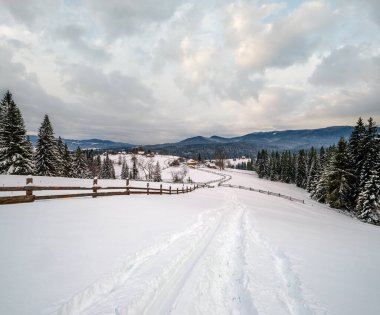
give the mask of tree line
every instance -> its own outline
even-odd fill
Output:
[[[71,152],[68,147],[63,141],[61,137],[55,138],[53,128],[48,115],[45,115],[38,132],[36,147],[34,149],[27,134],[23,118],[20,110],[14,101],[11,93],[8,90],[4,95],[0,103],[0,174],[19,175],[56,176],[75,178],[90,178],[97,177],[107,179],[112,179],[116,178],[114,165],[108,154],[102,160],[101,155],[97,154],[92,150],[82,150],[78,147],[75,152]],[[121,167],[121,179],[129,178],[134,179],[139,179],[139,170],[137,158],[134,155],[131,160],[132,166],[130,170],[126,158],[120,156],[118,163]],[[146,175],[147,178],[155,181],[161,181],[161,169],[158,161],[154,166],[149,163],[140,166],[143,171],[147,170]]]
[[[309,192],[312,198],[319,202],[327,204],[334,208],[346,210],[365,222],[380,225],[380,139],[374,119],[369,118],[368,123],[364,124],[363,119],[359,118],[348,141],[343,138],[335,145],[317,150],[313,148],[307,151],[301,150],[295,153],[288,151],[270,153],[266,150],[262,150],[258,153],[256,161],[256,170],[260,178],[264,178],[287,183],[293,183]]]

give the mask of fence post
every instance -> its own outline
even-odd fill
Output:
[[[147,195],[149,195],[149,183],[147,183]]]
[[[97,192],[98,188],[96,187],[98,187],[97,183],[98,185],[98,181],[97,177],[94,177],[93,182],[93,190],[92,188],[93,193],[92,197],[95,198],[97,197]]]
[[[160,184],[160,195],[162,195],[162,184]]]
[[[184,193],[184,185],[182,188],[182,193]]]
[[[169,187],[169,193],[171,196],[172,193],[172,189],[170,185]]]
[[[31,187],[29,187],[31,186],[33,185],[33,178],[30,176],[29,175],[26,179],[26,196],[31,196],[33,195],[33,191]],[[31,185],[29,186],[27,186],[29,185]]]
[[[303,203],[304,205],[305,203],[304,199],[303,201],[302,199]]]
[[[126,178],[126,191],[127,195],[130,195],[129,184],[129,178]]]
[[[177,196],[179,194],[179,190],[177,186]]]
[[[290,195],[290,201],[292,201],[292,197]]]

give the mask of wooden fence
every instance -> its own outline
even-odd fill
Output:
[[[251,187],[247,187],[239,185],[223,184],[218,185],[220,186],[234,188],[242,189],[246,190],[253,191],[268,195],[279,197],[292,201],[299,202],[304,204],[306,202],[303,200],[299,199],[289,196],[279,193],[275,193],[273,192],[260,189],[256,189]]]
[[[92,197],[94,198],[102,196],[129,195],[134,194],[161,195],[165,194],[169,195],[176,194],[182,194],[191,192],[201,187],[197,185],[188,186],[180,188],[177,187],[172,189],[171,185],[168,189],[162,187],[162,183],[159,188],[151,188],[147,182],[146,187],[133,187],[129,185],[129,179],[126,180],[126,186],[113,186],[103,187],[98,185],[98,179],[94,178],[92,187],[68,186],[33,186],[33,177],[28,177],[26,180],[26,186],[0,187],[0,192],[17,192],[24,191],[26,195],[0,197],[0,205],[5,204],[10,204],[32,202],[36,200],[65,198],[84,197]],[[35,195],[34,191],[90,191],[92,192],[87,192],[63,194],[43,195]],[[122,190],[122,191],[108,191],[105,190]]]

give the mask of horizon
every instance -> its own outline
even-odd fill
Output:
[[[271,130],[255,131],[240,135],[230,136],[222,136],[215,134],[209,136],[199,135],[192,136],[185,138],[175,140],[172,142],[166,142],[169,143],[177,143],[186,140],[199,137],[208,139],[214,137],[218,137],[226,139],[231,139],[248,135],[259,133],[283,132],[290,131],[300,131],[315,130],[331,128],[338,127],[349,127],[353,129],[354,125],[342,125],[338,126],[337,125],[333,126],[328,126],[317,128],[290,129],[278,130]],[[127,140],[122,140],[120,141],[107,138],[88,138],[76,139],[63,137],[55,134],[56,138],[60,137],[65,140],[80,141],[98,140],[105,141],[109,141],[117,143],[122,143],[134,145],[139,146],[139,145],[143,146],[147,146],[164,144],[166,143],[133,143]],[[27,132],[27,136],[33,136],[38,137],[38,133],[33,133]],[[366,122],[366,120],[363,121]]]
[[[260,131],[315,129],[326,126],[353,125],[359,116],[371,117],[380,122],[380,13],[380,2],[375,0],[255,1],[211,0],[201,3],[195,1],[133,2],[116,2],[62,0],[56,5],[43,0],[29,1],[0,0],[0,57],[2,62],[0,74],[0,93],[10,90],[23,115],[27,129],[32,133],[36,133],[45,114],[49,115],[56,135],[68,139],[104,138],[135,143],[168,143],[198,135],[218,135],[229,137]]]

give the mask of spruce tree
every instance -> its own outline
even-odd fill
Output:
[[[8,90],[1,101],[0,110],[0,116],[1,120],[0,127],[0,173],[5,174],[26,175],[34,173],[34,166],[32,146],[27,137],[24,122],[20,111],[12,98],[12,95]]]
[[[74,177],[73,165],[73,161],[69,150],[67,144],[65,144],[64,147],[62,158],[61,176],[66,177]]]
[[[352,209],[351,198],[351,193],[355,178],[354,172],[351,168],[350,161],[347,152],[347,144],[345,140],[341,138],[338,143],[336,151],[332,159],[328,176],[328,185],[327,200],[330,206],[334,208],[345,209],[349,210]]]
[[[297,162],[296,179],[296,184],[297,186],[302,188],[306,188],[307,178],[307,166],[306,155],[304,150],[300,150],[297,158]]]
[[[161,168],[159,163],[157,160],[154,171],[153,180],[156,182],[160,182],[161,180]]]
[[[352,187],[351,198],[351,203],[355,203],[359,194],[360,180],[360,176],[362,172],[363,166],[365,159],[365,153],[364,142],[366,134],[366,129],[364,125],[363,121],[360,116],[356,125],[353,130],[348,143],[348,152],[352,169],[354,170],[354,175],[356,176],[356,180]]]
[[[80,148],[81,147],[78,147],[75,153],[72,164],[73,173],[76,178],[91,178],[91,176],[86,157],[85,155]]]
[[[59,136],[57,141],[58,159],[57,157],[59,168],[59,172],[60,176],[65,176],[63,175],[64,171],[63,169],[64,165],[65,146],[65,145],[61,137]]]
[[[129,168],[125,158],[124,158],[122,163],[121,178],[121,179],[125,179],[129,178]]]
[[[103,162],[100,171],[100,178],[107,179],[115,179],[115,172],[113,164],[109,157],[108,153],[106,156],[106,157]]]
[[[42,176],[60,176],[60,168],[58,156],[59,156],[57,145],[56,141],[54,137],[54,132],[48,116],[46,114],[39,130],[37,143],[36,150],[36,174]]]
[[[363,191],[359,195],[357,207],[358,214],[357,212],[358,217],[364,221],[375,224],[380,225],[380,199],[379,201],[380,193],[380,177],[377,169],[372,169],[368,180],[365,184]]]

